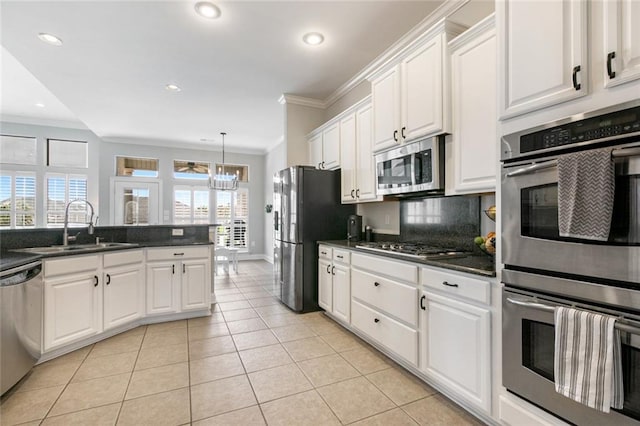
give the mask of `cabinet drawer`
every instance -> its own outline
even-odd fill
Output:
[[[205,245],[201,246],[195,247],[188,247],[180,246],[164,248],[155,248],[147,250],[147,260],[180,260],[186,258],[205,258],[209,256],[209,247]]]
[[[351,311],[351,317],[352,325],[369,336],[414,365],[417,365],[418,355],[418,333],[417,331],[398,322],[385,315],[352,300]]]
[[[331,260],[333,255],[333,250],[332,248],[325,245],[320,245],[319,248],[318,257],[321,258]]]
[[[419,267],[398,261],[389,260],[379,256],[369,256],[355,253],[351,256],[351,265],[369,271],[389,276],[396,279],[416,284],[418,283],[418,268]]]
[[[44,265],[44,276],[47,277],[66,274],[73,274],[79,272],[86,271],[97,270],[99,266],[100,255],[94,254],[95,255],[81,256],[74,256],[61,258],[59,259],[45,260]]]
[[[413,326],[417,326],[418,316],[418,289],[413,286],[400,283],[384,278],[379,277],[356,269],[352,269],[352,296],[364,301],[385,312]]]
[[[106,268],[117,266],[143,262],[143,250],[124,250],[111,253],[104,254],[103,266]]]
[[[337,249],[333,249],[333,261],[335,262],[344,264],[349,265],[350,263],[350,256],[351,254],[349,250]]]
[[[488,281],[457,274],[452,274],[428,268],[421,268],[421,284],[426,287],[433,288],[446,293],[473,300],[485,304],[490,304],[490,282]]]

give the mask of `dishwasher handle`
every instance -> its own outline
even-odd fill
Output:
[[[0,274],[0,288],[13,286],[21,284],[34,278],[40,274],[42,270],[42,264],[39,260],[38,262],[34,262],[5,271]]]

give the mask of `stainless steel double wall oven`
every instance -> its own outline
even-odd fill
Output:
[[[510,391],[567,421],[582,425],[623,424],[640,424],[640,100],[567,118],[502,137],[502,256],[505,267],[503,271],[503,385]],[[571,306],[618,316],[617,326],[622,332],[625,403],[623,409],[606,414],[581,405],[555,393],[553,381],[554,333],[554,306]],[[610,148],[615,167],[615,190],[609,238],[607,242],[561,237],[558,222],[558,158],[571,152]],[[592,209],[603,208],[593,204]]]

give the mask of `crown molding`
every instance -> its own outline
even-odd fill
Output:
[[[10,123],[30,125],[55,127],[82,130],[90,130],[85,124],[79,121],[71,121],[55,119],[31,117],[6,114],[2,114],[0,117],[0,122],[5,123]]]
[[[323,101],[316,99],[299,96],[288,94],[282,94],[278,101],[281,104],[292,104],[310,107],[324,109],[328,106],[325,101]]]
[[[495,13],[493,13],[476,24],[472,27],[449,42],[449,47],[452,51],[457,49],[465,44],[469,41],[486,32],[491,30],[495,28]]]
[[[337,89],[322,102],[328,108],[355,87],[364,81],[372,74],[381,68],[386,66],[391,62],[402,52],[406,49],[416,40],[433,26],[443,19],[447,17],[469,2],[471,0],[448,0],[444,2],[429,15],[370,63],[357,74]]]
[[[124,137],[106,136],[101,138],[102,141],[108,143],[133,145],[146,146],[151,146],[160,148],[175,149],[185,149],[221,153],[222,151],[222,146],[217,144],[216,145],[210,144],[170,140],[156,139],[136,138]],[[251,155],[265,155],[266,149],[234,147],[230,148],[225,144],[225,153],[229,153]]]

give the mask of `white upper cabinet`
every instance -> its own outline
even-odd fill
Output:
[[[398,132],[400,125],[400,66],[395,66],[372,80],[371,85],[372,89],[373,115],[373,143],[374,151],[381,150],[395,145],[400,142]]]
[[[640,2],[636,0],[611,0],[603,3],[604,24],[604,33],[605,87],[613,87],[640,78]]]
[[[338,121],[331,121],[324,126],[317,130],[308,138],[309,148],[309,160],[312,165],[319,169],[326,169],[331,170],[340,168],[340,130]]]
[[[451,53],[452,99],[452,133],[446,144],[446,195],[486,192],[494,192],[496,185],[497,163],[497,77],[496,61],[497,45],[493,14],[449,43]]]
[[[340,136],[341,142],[340,147],[341,169],[341,199],[342,203],[355,202],[356,176],[356,157],[357,153],[356,144],[356,113],[352,112],[340,120]]]
[[[581,97],[588,93],[587,16],[587,0],[559,0],[539,1],[503,0],[496,2],[496,15],[501,56],[499,60],[500,104],[500,118],[504,119]]]
[[[373,151],[376,152],[404,142],[427,136],[450,131],[449,117],[450,113],[449,101],[448,58],[447,42],[465,28],[448,21],[442,21],[422,35],[405,50],[398,63],[389,68],[376,73],[371,77],[373,108]]]

